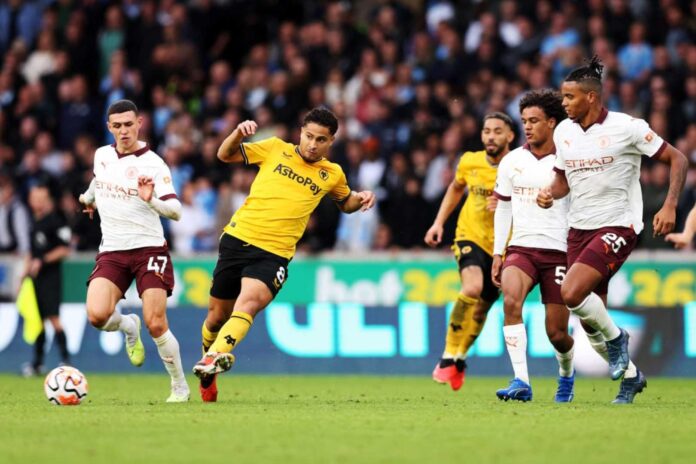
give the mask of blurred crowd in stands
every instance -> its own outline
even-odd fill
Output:
[[[678,228],[696,199],[696,0],[541,0],[537,1],[415,0],[324,1],[316,0],[123,0],[7,0],[0,2],[0,251],[21,251],[28,246],[26,195],[33,184],[47,183],[73,230],[76,250],[95,250],[100,240],[98,220],[89,221],[76,200],[92,178],[92,158],[96,147],[112,142],[105,126],[105,108],[117,99],[128,98],[138,103],[145,121],[141,136],[169,164],[183,207],[183,221],[166,224],[171,246],[180,254],[215,251],[220,230],[244,201],[256,171],[251,167],[221,164],[216,158],[217,145],[241,120],[254,119],[261,127],[253,140],[274,135],[296,143],[304,111],[325,104],[339,116],[340,126],[332,158],[343,166],[353,190],[370,189],[378,192],[379,206],[366,214],[343,216],[329,200],[320,203],[299,246],[300,251],[416,249],[424,247],[423,236],[433,219],[462,151],[482,149],[479,133],[484,113],[503,110],[518,121],[518,100],[529,89],[559,86],[565,75],[595,53],[605,62],[605,106],[648,120],[652,128],[688,156],[692,165],[679,210]],[[640,245],[645,248],[668,248],[661,238],[653,238],[650,224],[668,189],[668,168],[644,158],[642,172],[646,226]],[[452,238],[453,219],[447,230]]]

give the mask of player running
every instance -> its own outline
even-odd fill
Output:
[[[224,140],[218,151],[218,158],[224,162],[254,164],[259,166],[259,171],[252,185],[250,194],[242,207],[233,215],[220,240],[219,256],[213,275],[208,314],[202,327],[203,357],[192,369],[200,379],[200,391],[203,402],[217,401],[216,375],[230,369],[235,359],[231,351],[244,339],[252,324],[255,316],[269,304],[280,290],[288,277],[288,264],[295,252],[296,244],[303,234],[311,213],[325,194],[329,194],[340,210],[346,213],[369,210],[375,204],[375,196],[371,191],[353,192],[349,187],[341,167],[327,159],[338,125],[338,120],[332,112],[323,108],[315,108],[306,115],[302,123],[300,145],[295,145],[273,137],[254,143],[242,143],[243,138],[253,135],[257,129],[256,121],[244,121]]]
[[[89,277],[86,306],[90,323],[99,330],[124,332],[127,353],[132,365],[139,366],[144,363],[145,351],[140,336],[140,319],[136,314],[123,315],[114,309],[135,278],[138,293],[143,302],[143,315],[145,324],[156,344],[160,356],[171,378],[171,394],[166,402],[188,402],[190,391],[183,372],[178,341],[169,329],[166,314],[166,299],[173,291],[174,277],[172,265],[159,216],[176,220],[180,218],[181,206],[173,187],[170,171],[164,161],[143,142],[138,140],[142,119],[135,104],[128,100],[119,100],[107,109],[107,126],[115,140],[115,144],[101,147],[95,152],[94,167],[94,178],[86,192],[79,197],[90,217],[97,208],[101,219],[102,238],[94,269]]]
[[[434,247],[441,243],[444,224],[461,200],[467,186],[469,192],[458,218],[453,249],[460,273],[462,287],[450,316],[443,355],[432,373],[433,380],[441,384],[449,383],[453,390],[459,390],[464,382],[467,353],[482,330],[489,310],[500,294],[491,280],[491,273],[493,246],[493,215],[497,200],[492,196],[498,165],[508,153],[515,136],[511,118],[504,113],[494,112],[485,115],[481,138],[486,150],[463,153],[457,167],[455,178],[450,184],[442,201],[437,215],[424,240],[429,246]]]
[[[556,158],[553,137],[554,128],[566,117],[559,94],[549,90],[528,92],[520,101],[519,106],[527,143],[511,152],[500,162],[494,194],[499,200],[494,217],[495,235],[491,281],[502,289],[504,300],[504,338],[514,371],[514,377],[509,386],[495,392],[499,399],[508,400],[531,401],[533,396],[528,373],[526,353],[527,337],[522,317],[523,302],[537,283],[540,287],[542,301],[545,305],[547,337],[554,347],[559,365],[558,387],[555,397],[555,402],[571,402],[574,396],[573,339],[568,332],[569,313],[561,297],[561,283],[566,270],[566,250],[568,201],[564,199],[558,201],[549,209],[539,209],[535,203],[538,192],[550,183]],[[508,244],[511,227],[512,234]]]
[[[543,208],[550,208],[555,200],[569,195],[568,272],[560,289],[565,305],[596,332],[587,334],[591,342],[596,343],[601,335],[606,345],[610,372],[612,380],[623,378],[614,404],[632,403],[636,394],[641,393],[647,384],[645,377],[630,361],[628,348],[629,334],[614,323],[605,307],[609,281],[629,256],[642,229],[642,199],[639,178],[641,155],[647,155],[670,165],[670,184],[663,207],[654,215],[653,226],[656,235],[668,234],[674,227],[677,202],[685,180],[688,161],[684,155],[652,131],[646,122],[623,113],[609,112],[602,104],[602,65],[594,56],[588,65],[572,71],[562,84],[563,105],[569,118],[558,125],[554,134],[557,157],[554,169],[556,173],[550,186],[539,193],[537,203]]]

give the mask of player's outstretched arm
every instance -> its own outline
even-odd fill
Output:
[[[244,158],[240,149],[243,138],[255,134],[258,127],[257,122],[250,120],[245,120],[238,125],[232,133],[227,136],[218,149],[217,156],[223,162],[228,163],[243,162]]]
[[[79,201],[84,207],[83,212],[88,214],[91,220],[93,218],[93,214],[96,209],[95,198],[95,183],[96,179],[92,179],[87,189],[84,193],[79,196]]]
[[[655,215],[653,221],[653,232],[654,236],[665,235],[673,230],[676,220],[676,209],[679,197],[684,187],[688,166],[688,161],[685,155],[668,143],[666,147],[657,159],[662,162],[670,165],[670,179],[668,192],[662,208]]]
[[[362,211],[366,211],[374,206],[376,198],[373,192],[365,190],[367,191],[356,192],[352,191],[347,200],[337,205],[342,212],[349,214],[359,210]]]
[[[696,204],[691,210],[686,220],[685,227],[683,231],[679,233],[671,233],[666,235],[665,240],[674,243],[675,248],[680,249],[687,248],[691,245],[696,229]]]
[[[432,247],[439,245],[442,239],[444,224],[449,216],[459,203],[464,193],[466,184],[460,183],[456,180],[453,180],[448,187],[435,219],[431,227],[426,233],[424,240],[426,244]]]

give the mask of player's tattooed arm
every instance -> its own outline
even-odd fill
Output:
[[[239,124],[231,134],[227,136],[218,149],[217,156],[223,162],[227,163],[244,162],[244,157],[240,147],[243,139],[256,133],[258,126],[255,121],[245,120]]]
[[[656,236],[665,235],[673,230],[676,222],[676,209],[679,197],[684,187],[688,166],[688,161],[685,155],[668,143],[666,147],[657,159],[662,162],[670,165],[670,179],[668,192],[662,207],[655,215],[653,221],[653,234]]]

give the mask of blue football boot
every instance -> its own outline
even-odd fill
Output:
[[[609,368],[612,380],[617,380],[623,376],[629,364],[629,359],[628,346],[629,336],[628,332],[623,329],[620,329],[620,335],[616,338],[606,342],[608,358]]]
[[[530,385],[518,378],[513,378],[507,388],[496,390],[496,396],[501,400],[515,400],[524,402],[532,400],[532,389]]]
[[[573,371],[573,374],[569,377],[558,376],[558,387],[555,396],[555,402],[560,403],[568,403],[572,401],[574,397],[574,389],[575,371]]]
[[[646,378],[642,372],[638,369],[637,376],[632,378],[625,378],[621,381],[619,392],[612,404],[629,404],[633,403],[635,395],[642,392],[647,386],[647,382]]]

